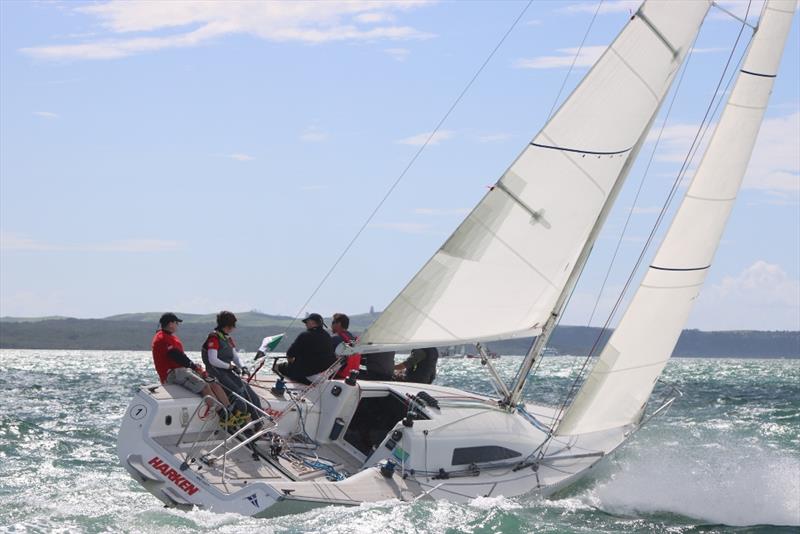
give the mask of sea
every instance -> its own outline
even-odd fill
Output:
[[[755,532],[800,532],[800,359],[755,359],[681,358],[670,360],[662,377],[684,393],[669,410],[648,423],[583,482],[553,497],[479,498],[468,503],[387,501],[354,507],[324,507],[298,515],[261,519],[198,510],[184,511],[167,508],[133,481],[119,464],[115,446],[120,422],[136,386],[156,380],[148,351],[0,350],[0,391],[4,402],[0,411],[0,532],[54,532],[393,533],[547,533],[662,532],[666,533]],[[570,356],[546,357],[527,387],[525,398],[538,402],[561,403],[584,359]],[[484,393],[492,392],[486,369],[477,360],[441,358],[436,383]],[[521,357],[506,356],[494,361],[502,376],[512,377]],[[655,396],[666,393],[660,386]]]

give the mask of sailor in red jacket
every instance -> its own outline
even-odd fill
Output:
[[[332,315],[331,328],[334,334],[331,338],[331,345],[334,352],[340,343],[350,343],[355,340],[355,336],[349,332],[349,318],[346,314],[340,313],[336,313]],[[354,354],[347,357],[344,362],[341,369],[336,373],[335,378],[348,378],[352,370],[359,371],[361,360],[361,354]]]
[[[217,398],[225,406],[229,406],[229,401],[223,389],[218,384],[204,380],[206,373],[202,366],[191,361],[185,353],[181,341],[175,334],[181,321],[174,313],[164,313],[159,320],[160,328],[152,340],[152,352],[154,364],[160,380],[162,384],[175,384],[195,393]],[[212,403],[207,401],[210,408]]]

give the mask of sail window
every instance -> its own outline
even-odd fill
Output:
[[[502,460],[518,457],[522,455],[521,453],[501,446],[493,445],[489,446],[466,447],[454,449],[451,465],[464,465]]]

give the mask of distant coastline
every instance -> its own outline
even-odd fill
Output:
[[[159,312],[118,315],[100,319],[82,319],[59,317],[25,318],[0,317],[0,348],[7,349],[131,350],[149,350],[152,336],[156,329]],[[800,358],[800,331],[714,331],[684,330],[672,355],[680,357],[787,358]],[[292,317],[253,312],[237,313],[240,325],[235,334],[240,347],[249,352],[254,351],[264,336],[287,331],[286,339],[276,349],[283,352],[303,326],[298,322],[292,325]],[[548,345],[560,354],[586,355],[600,333],[600,328],[562,325],[557,328]],[[179,314],[184,320],[179,333],[188,351],[197,351],[214,323],[214,315]],[[490,349],[501,354],[510,355],[525,354],[532,340],[525,338],[487,343]],[[351,314],[351,330],[358,335],[379,315],[379,313]],[[601,347],[611,332],[606,331],[601,342]]]

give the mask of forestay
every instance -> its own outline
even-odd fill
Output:
[[[678,2],[647,0],[562,106],[443,245],[364,334],[357,350],[367,353],[392,348],[445,345],[478,340],[503,339],[536,334],[552,312],[606,205],[612,199],[636,152],[709,8],[710,1]]]
[[[638,422],[656,381],[672,352],[711,264],[746,169],[771,91],[795,8],[795,0],[770,0],[765,5],[758,28],[751,42],[743,65],[711,141],[677,214],[641,284],[620,323],[557,429],[558,435],[574,435],[614,428]]]

